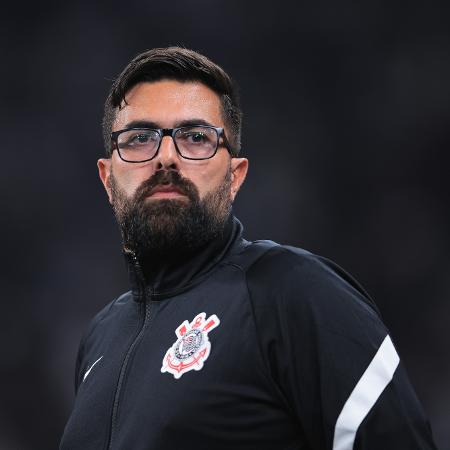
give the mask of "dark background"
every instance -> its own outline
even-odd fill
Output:
[[[375,297],[428,416],[441,450],[450,450],[450,340],[449,182],[450,106],[450,17],[447,2],[413,1],[316,1],[288,4],[283,2],[195,1],[149,2],[129,0],[122,2],[9,4],[0,17],[1,81],[1,231],[3,256],[1,262],[2,312],[0,326],[0,450],[56,449],[73,401],[73,371],[78,342],[89,320],[103,305],[128,288],[118,231],[97,174],[96,161],[103,151],[100,125],[104,100],[112,80],[135,54],[152,47],[179,44],[199,50],[224,67],[239,82],[244,113],[243,148],[251,163],[249,176],[234,209],[245,226],[247,238],[267,238],[300,246],[333,259],[356,276]]]

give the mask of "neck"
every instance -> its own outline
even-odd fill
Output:
[[[214,267],[223,257],[228,251],[235,241],[240,237],[242,230],[242,225],[230,214],[225,223],[221,233],[217,237],[197,248],[179,249],[163,253],[161,252],[142,255],[138,255],[138,261],[140,268],[140,273],[137,278],[141,277],[141,281],[151,288],[152,292],[158,294],[162,294],[175,291],[188,285],[196,278],[206,273]],[[136,265],[132,265],[131,269],[133,273],[132,284],[136,283]]]

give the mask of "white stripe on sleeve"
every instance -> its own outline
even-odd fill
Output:
[[[391,380],[399,363],[399,357],[388,334],[347,400],[337,420],[334,433],[333,450],[352,450],[357,430],[362,422]]]

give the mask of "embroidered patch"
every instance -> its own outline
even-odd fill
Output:
[[[169,349],[164,356],[162,363],[161,372],[167,372],[172,373],[177,380],[185,373],[191,370],[201,370],[210,353],[211,345],[208,337],[208,333],[219,325],[220,321],[216,315],[212,315],[206,320],[206,313],[202,312],[196,316],[194,320],[190,323],[186,320],[176,329],[175,333],[178,339]]]

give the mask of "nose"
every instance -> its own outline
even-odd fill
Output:
[[[159,150],[157,155],[155,159],[157,164],[157,170],[163,170],[161,169],[170,170],[179,170],[179,156],[177,151],[172,136],[163,136],[161,141]]]

